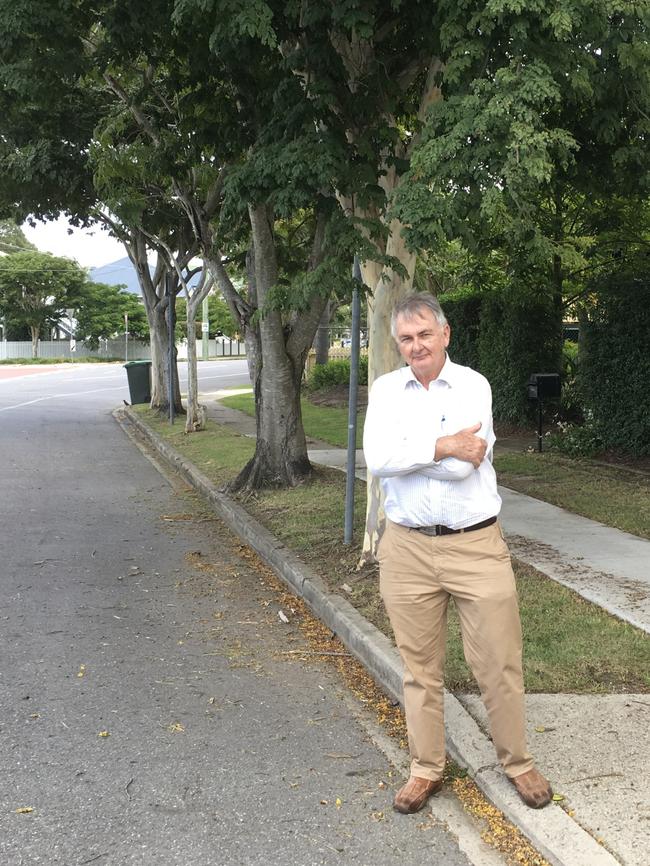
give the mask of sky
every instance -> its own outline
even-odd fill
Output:
[[[98,267],[125,257],[126,253],[123,245],[99,227],[91,229],[78,229],[71,227],[65,217],[60,217],[57,221],[45,222],[37,222],[36,227],[32,228],[26,223],[21,227],[28,240],[36,246],[40,251],[74,259],[84,268]]]

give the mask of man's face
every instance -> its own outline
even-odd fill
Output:
[[[407,319],[399,315],[396,321],[396,338],[400,354],[411,368],[417,379],[426,387],[432,381],[437,378],[445,362],[445,351],[450,339],[450,329],[448,324],[441,326],[436,318],[430,310],[426,309]]]

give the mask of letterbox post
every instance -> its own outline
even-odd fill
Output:
[[[528,397],[532,400],[537,400],[538,412],[537,451],[542,453],[542,448],[543,436],[542,432],[543,422],[543,406],[544,398],[550,398],[552,399],[561,397],[561,383],[559,374],[555,373],[532,373],[529,379],[528,386]]]

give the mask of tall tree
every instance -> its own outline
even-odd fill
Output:
[[[435,92],[436,63],[431,61],[431,10],[425,3],[415,3],[402,16],[397,3],[321,4],[307,0],[299,5],[258,1],[244,14],[234,14],[230,4],[216,0],[206,5],[195,0],[179,0],[176,5],[178,20],[193,20],[200,8],[215,64],[223,64],[224,74],[235,87],[242,120],[253,133],[250,145],[230,172],[223,193],[247,204],[252,240],[249,256],[249,295],[236,297],[228,285],[228,275],[209,250],[213,243],[209,219],[202,222],[204,254],[226,299],[230,299],[248,337],[249,353],[257,362],[258,446],[255,457],[237,484],[294,483],[310,472],[299,413],[298,389],[304,359],[332,284],[350,286],[349,272],[354,252],[360,252],[375,290],[374,305],[380,305],[388,285],[401,292],[411,284],[412,256],[405,250],[400,234],[382,221],[388,187],[395,184],[407,136],[399,131],[400,117],[416,112],[424,102],[411,86],[420,73],[425,74],[427,95]],[[298,281],[279,280],[277,248],[279,217],[286,219],[301,209],[313,215],[312,251]],[[391,340],[375,339],[377,355],[388,352],[391,366],[397,363]],[[301,438],[299,449],[287,447],[296,433]],[[303,287],[308,287],[310,300],[307,306]],[[386,315],[376,317],[387,328]]]
[[[0,252],[8,254],[24,251],[32,251],[36,250],[35,245],[28,241],[24,233],[19,225],[11,219],[0,220]]]
[[[300,388],[304,363],[332,283],[351,282],[340,266],[346,251],[331,196],[320,191],[328,188],[326,159],[318,152],[318,136],[310,106],[301,98],[300,85],[277,53],[262,49],[249,32],[251,20],[238,19],[229,8],[224,25],[238,39],[215,39],[214,33],[197,38],[194,16],[188,17],[189,4],[178,4],[174,30],[166,29],[171,15],[147,16],[140,34],[132,25],[124,46],[110,32],[96,52],[105,59],[104,77],[129,111],[133,131],[125,145],[119,124],[106,129],[119,156],[127,150],[151,154],[151,159],[127,159],[126,168],[135,172],[143,165],[160,194],[181,205],[199,246],[199,250],[245,338],[257,400],[258,432],[255,456],[236,481],[234,488],[297,484],[311,474],[301,417]],[[246,292],[239,290],[236,278],[245,266]]]
[[[416,248],[427,249],[433,237],[462,238],[470,249],[480,254],[499,247],[507,258],[510,279],[521,289],[546,293],[554,308],[560,333],[566,281],[600,257],[594,229],[599,222],[614,228],[620,209],[615,202],[623,196],[641,206],[649,191],[650,169],[647,142],[650,131],[650,73],[648,69],[648,9],[632,4],[596,0],[545,7],[535,3],[512,4],[499,0],[467,17],[457,16],[455,42],[446,40],[447,59],[442,87],[445,99],[433,106],[405,183],[398,194],[394,213],[408,224],[408,239]]]
[[[411,283],[415,250],[435,247],[438,239],[461,238],[474,249],[481,238],[485,250],[497,239],[508,250],[514,286],[538,286],[541,270],[558,320],[558,345],[565,274],[580,264],[580,241],[569,228],[576,214],[566,213],[566,200],[575,191],[592,196],[605,170],[609,182],[638,180],[642,191],[647,173],[648,99],[648,10],[634,4],[589,0],[546,6],[535,1],[492,0],[489,4],[472,2],[424,4],[378,3],[303,3],[285,10],[286,33],[277,25],[278,41],[319,111],[325,129],[344,129],[352,167],[363,166],[365,186],[337,177],[335,183],[345,211],[362,223],[382,251],[391,255],[376,283],[367,265],[366,280],[371,286],[369,381],[396,365],[396,356],[388,330],[389,310]],[[381,524],[377,492],[370,488],[366,550],[371,556]],[[376,232],[377,219],[384,225],[384,234]]]
[[[73,261],[38,252],[19,252],[0,258],[0,312],[8,327],[28,327],[31,335],[33,359],[38,357],[38,342],[42,335],[60,321],[66,310],[80,294],[87,280],[87,274]]]
[[[145,310],[135,295],[126,291],[122,287],[87,281],[79,289],[76,295],[69,299],[69,307],[74,309],[75,335],[78,340],[82,340],[88,348],[97,348],[101,340],[112,339],[124,334],[125,316],[127,316],[129,334],[137,339],[146,340],[149,334],[149,330]]]
[[[165,412],[168,401],[163,363],[168,354],[164,307],[180,288],[172,268],[166,266],[162,258],[151,276],[148,263],[148,238],[158,227],[167,236],[169,223],[124,221],[108,212],[98,194],[91,154],[99,121],[113,115],[117,96],[98,72],[95,40],[105,30],[128,32],[133,10],[125,9],[122,17],[111,2],[90,3],[85,0],[0,0],[0,20],[3,29],[0,49],[0,216],[46,220],[65,213],[74,225],[98,221],[107,225],[124,243],[138,275],[149,320],[154,367],[152,379],[152,404]],[[168,295],[163,289],[170,273],[172,290]],[[177,386],[173,399],[180,411],[180,394]]]

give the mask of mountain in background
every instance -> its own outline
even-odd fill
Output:
[[[129,258],[126,256],[115,261],[99,267],[90,269],[90,277],[91,281],[110,285],[123,285],[129,293],[140,296],[141,293],[136,271]],[[150,266],[150,272],[153,273],[153,268]]]
[[[136,271],[129,258],[125,257],[99,267],[90,269],[90,277],[91,281],[110,285],[123,285],[129,293],[140,296],[141,293]],[[189,284],[192,288],[196,285],[199,279],[199,273],[192,278]],[[149,269],[152,276],[154,272],[154,267],[150,265]]]

